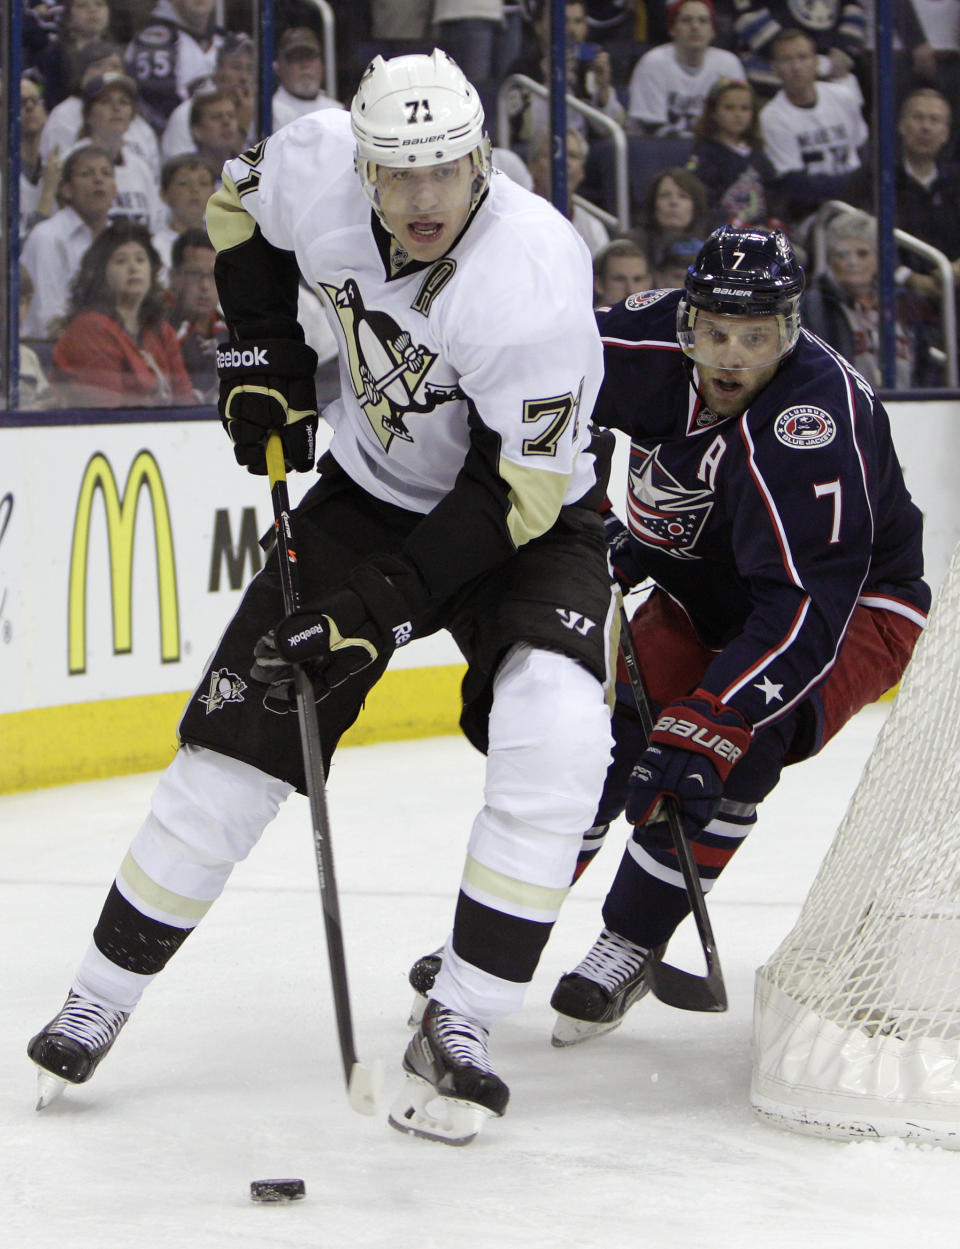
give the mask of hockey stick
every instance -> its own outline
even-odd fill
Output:
[[[674,799],[664,797],[662,804],[679,862],[706,961],[707,976],[698,976],[664,962],[651,953],[646,964],[645,979],[655,997],[672,1006],[685,1010],[721,1012],[727,1010],[727,996],[699,874],[688,839],[685,835],[678,807]],[[618,589],[621,632],[620,647],[634,699],[645,735],[649,739],[654,725],[652,709],[638,660],[622,595]]]
[[[368,1068],[358,1062],[355,1048],[342,931],[326,800],[323,759],[314,691],[309,678],[300,665],[294,665],[296,696],[303,759],[312,821],[313,837],[340,1049],[349,1103],[360,1114],[375,1115],[382,1076],[381,1063]],[[287,615],[300,608],[298,561],[293,536],[282,443],[279,434],[271,433],[266,446],[266,460],[275,520],[278,557],[284,608]]]

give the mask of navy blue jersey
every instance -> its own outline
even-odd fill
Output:
[[[717,419],[704,405],[695,386],[696,375],[678,347],[675,320],[680,291],[654,291],[636,295],[597,316],[605,349],[605,377],[595,410],[596,424],[628,433],[631,443],[626,522],[631,536],[629,573],[651,578],[684,606],[703,644],[718,651],[701,684],[757,727],[773,722],[810,693],[828,674],[856,604],[892,610],[923,624],[931,596],[922,578],[921,516],[906,490],[883,407],[861,375],[819,339],[803,330],[796,348],[742,418]]]

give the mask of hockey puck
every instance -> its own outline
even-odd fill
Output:
[[[250,1194],[253,1201],[259,1203],[284,1203],[299,1200],[305,1197],[305,1184],[303,1179],[297,1178],[287,1178],[285,1179],[269,1179],[252,1181],[250,1185]]]

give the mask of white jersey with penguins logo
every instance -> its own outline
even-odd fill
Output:
[[[372,495],[417,512],[429,512],[453,486],[470,444],[468,421],[479,421],[499,439],[497,471],[508,484],[518,515],[510,527],[521,541],[540,527],[530,511],[577,501],[594,484],[594,457],[582,454],[589,441],[589,418],[602,375],[602,348],[593,324],[591,262],[586,248],[568,222],[545,201],[495,173],[488,193],[457,243],[437,262],[410,268],[394,244],[391,268],[371,226],[371,208],[354,169],[354,145],[348,114],[327,110],[303,117],[225,167],[247,212],[272,246],[294,252],[303,275],[322,298],[340,344],[341,397],[323,413],[334,429],[332,452],[351,477]],[[278,190],[293,183],[303,189],[296,198]]]

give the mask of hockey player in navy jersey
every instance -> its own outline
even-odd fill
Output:
[[[677,799],[705,891],[711,886],[755,823],[757,807],[777,783],[783,766],[815,754],[854,713],[899,681],[924,621],[931,596],[922,578],[921,517],[904,486],[885,411],[868,383],[835,351],[800,327],[798,308],[804,277],[784,233],[724,226],[706,241],[680,290],[648,290],[598,313],[605,353],[605,377],[593,414],[597,424],[627,433],[631,442],[625,525],[612,510],[605,511],[612,565],[623,588],[654,582],[630,624],[643,675],[659,717],[648,747],[624,668],[618,673],[614,755],[596,820],[583,839],[578,875],[600,848],[611,822],[624,812],[634,828],[604,907],[602,933],[580,964],[560,979],[550,1002],[558,1012],[553,1044],[566,1046],[612,1030],[647,989],[643,972],[651,950],[662,950],[690,908],[670,833],[657,805],[665,793]],[[410,983],[422,996],[442,963],[440,950],[414,963]]]
[[[604,929],[582,963],[560,979],[551,1000],[558,1016],[553,1043],[566,1046],[613,1029],[645,991],[644,965],[651,949],[662,950],[690,907],[659,801],[665,794],[675,797],[707,891],[755,824],[758,805],[777,783],[783,766],[815,754],[854,713],[899,681],[925,619],[930,596],[922,577],[921,516],[904,486],[885,411],[870,386],[843,358],[800,326],[798,308],[804,277],[784,233],[724,227],[708,238],[680,290],[638,294],[598,314],[605,350],[605,379],[594,413],[598,424],[628,433],[631,443],[625,527],[610,513],[607,522],[616,574],[626,588],[651,579],[654,587],[630,623],[643,674],[659,717],[647,746],[628,685],[619,685],[614,720],[615,750],[597,820],[585,839],[580,868],[598,850],[610,822],[623,812],[635,827],[602,910]]]
[[[227,166],[206,213],[221,303],[231,338],[219,351],[220,411],[240,464],[263,474],[266,438],[279,431],[289,468],[309,471],[315,459],[315,356],[296,318],[300,276],[321,296],[340,349],[341,396],[324,413],[334,432],[317,481],[293,514],[304,610],[285,618],[275,552],[251,584],[181,720],[180,744],[115,880],[63,1010],[28,1045],[41,1071],[41,1100],[90,1077],[147,986],[200,920],[287,795],[306,786],[292,683],[294,662],[304,665],[317,692],[320,733],[327,762],[398,646],[440,628],[449,629],[468,661],[461,725],[487,759],[483,804],[473,824],[452,930],[428,1008],[403,1060],[409,1083],[390,1121],[400,1129],[462,1144],[507,1105],[508,1089],[491,1064],[487,1030],[520,1004],[573,874],[583,831],[596,809],[610,757],[610,642],[615,611],[600,515],[606,473],[593,448],[589,417],[602,376],[602,347],[592,311],[590,255],[570,224],[547,203],[492,170],[478,95],[448,56],[437,53],[371,62],[348,113],[327,109],[296,120]]]

